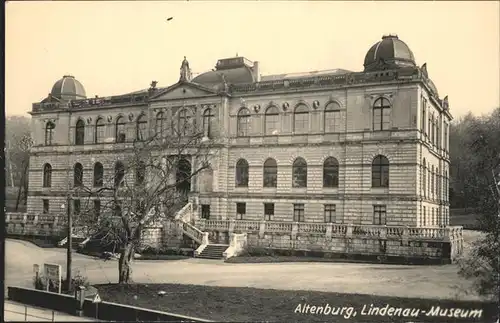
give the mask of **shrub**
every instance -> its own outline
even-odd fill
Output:
[[[194,250],[191,248],[187,248],[165,247],[156,248],[149,246],[140,251],[141,255],[161,255],[182,256],[193,256]]]
[[[276,256],[276,252],[270,249],[259,247],[252,247],[246,246],[240,255],[242,257],[252,257],[269,256],[273,257]]]
[[[64,277],[61,281],[61,292],[66,293],[72,294],[75,290],[75,286],[80,286],[89,287],[90,285],[87,277],[82,275],[77,269],[72,276],[72,280],[71,289],[68,290],[67,280]],[[47,290],[46,279],[43,275],[39,275],[33,278],[34,288],[38,290]],[[55,286],[49,286],[49,291],[54,292],[58,292],[57,287]]]

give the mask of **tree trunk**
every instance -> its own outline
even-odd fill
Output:
[[[131,264],[134,256],[135,250],[133,242],[126,242],[124,247],[120,253],[119,266],[118,271],[119,269],[119,284],[126,284],[130,282],[131,278]]]

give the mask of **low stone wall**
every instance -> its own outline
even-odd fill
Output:
[[[100,320],[115,321],[161,321],[184,322],[212,322],[207,320],[170,313],[158,311],[127,305],[103,301],[99,303],[97,317]],[[67,313],[75,316],[77,309],[77,301],[74,296],[38,290],[34,289],[8,286],[8,298],[13,301],[28,305],[36,306]],[[85,299],[83,310],[83,316],[96,318],[96,305],[89,299]]]
[[[432,263],[452,263],[462,251],[463,247],[462,227],[448,227],[444,228],[434,227],[427,228],[421,227],[407,227],[321,223],[303,223],[260,221],[209,220],[200,220],[196,223],[201,229],[209,232],[209,240],[215,243],[228,243],[231,233],[248,232],[247,244],[249,248],[255,247],[282,250],[307,251],[341,255],[362,255],[377,259],[391,257],[397,257],[403,259],[416,259],[420,261]]]

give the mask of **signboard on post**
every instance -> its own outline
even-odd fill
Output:
[[[97,303],[96,304],[101,302],[101,298],[100,298],[99,294],[95,294],[95,295],[92,301],[93,303]]]
[[[95,318],[98,319],[98,305],[101,301],[101,299],[98,293],[97,292],[93,298],[92,303],[94,303],[96,306]]]
[[[62,277],[61,266],[56,264],[51,264],[45,263],[44,266],[44,273],[46,286],[46,290],[49,291],[61,293],[61,283]]]

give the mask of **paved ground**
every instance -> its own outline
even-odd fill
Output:
[[[30,306],[26,306],[23,304],[18,303],[9,301],[4,301],[4,321],[17,321],[42,322],[40,321],[49,322],[57,322],[80,321],[98,321],[93,319],[68,315],[68,314],[40,308]]]
[[[469,285],[457,275],[456,265],[434,266],[410,266],[367,264],[331,263],[284,263],[262,264],[231,264],[220,261],[191,258],[186,260],[168,261],[135,261],[132,276],[134,281],[140,283],[172,283],[238,287],[238,286],[262,288],[296,290],[311,290],[335,292],[358,293],[407,297],[478,299],[472,295],[457,295],[459,286],[467,289]],[[6,285],[12,285],[32,287],[32,264],[55,263],[65,266],[66,258],[65,249],[41,249],[27,242],[15,240],[6,240]],[[94,284],[117,282],[117,264],[115,260],[105,261],[74,253],[73,265]]]

